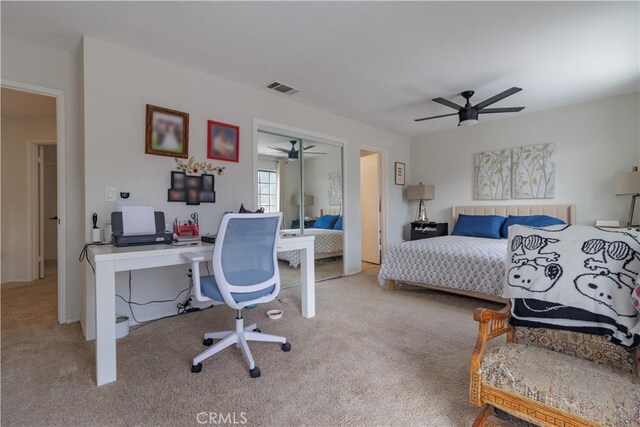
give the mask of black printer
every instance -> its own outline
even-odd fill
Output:
[[[173,240],[173,233],[165,230],[165,217],[163,212],[154,211],[156,231],[154,234],[125,235],[123,231],[123,224],[122,211],[111,212],[112,240],[113,245],[118,247],[151,244],[170,244]]]

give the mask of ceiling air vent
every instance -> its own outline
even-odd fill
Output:
[[[276,81],[266,86],[269,88],[284,94],[291,95],[298,92],[298,90],[279,82]]]

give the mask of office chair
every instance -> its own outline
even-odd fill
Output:
[[[211,346],[214,340],[221,340],[193,359],[191,371],[195,373],[201,372],[203,361],[233,344],[239,345],[249,365],[251,378],[260,377],[260,369],[256,366],[247,342],[251,341],[280,342],[282,350],[286,352],[290,351],[291,346],[285,337],[262,333],[255,324],[245,327],[243,322],[242,311],[245,306],[272,301],[278,295],[280,287],[280,279],[276,255],[276,247],[282,216],[281,212],[271,214],[228,214],[224,215],[217,235],[213,253],[213,275],[199,277],[199,262],[205,260],[201,254],[191,253],[185,255],[192,264],[194,295],[198,301],[219,301],[236,310],[235,330],[206,333],[203,342],[204,346]]]

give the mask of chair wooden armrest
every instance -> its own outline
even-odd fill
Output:
[[[474,320],[479,321],[479,328],[476,343],[471,357],[470,372],[471,376],[470,391],[470,401],[477,406],[481,406],[480,397],[479,374],[478,372],[482,362],[488,341],[506,333],[506,338],[507,342],[511,342],[513,338],[513,330],[508,322],[510,315],[510,304],[508,304],[502,309],[497,311],[481,308],[476,308],[473,313]]]

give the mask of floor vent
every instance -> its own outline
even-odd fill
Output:
[[[298,90],[279,82],[276,81],[266,86],[269,88],[284,94],[291,95],[298,92]]]

